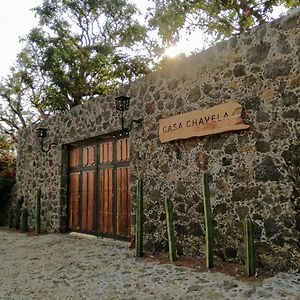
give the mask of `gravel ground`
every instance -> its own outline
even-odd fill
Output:
[[[300,300],[300,274],[281,273],[274,277],[264,280],[261,284],[241,282],[232,277],[220,273],[200,272],[194,269],[179,267],[169,264],[160,264],[154,261],[133,258],[133,250],[128,250],[128,243],[106,239],[87,238],[70,235],[53,234],[36,236],[0,231],[0,299],[48,299],[99,299],[103,300],[112,299],[201,299],[271,299]]]

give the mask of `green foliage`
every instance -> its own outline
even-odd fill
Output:
[[[15,177],[15,164],[16,164],[15,160],[15,156],[13,150],[12,150],[16,141],[15,137],[8,138],[4,136],[0,136],[0,191],[1,189],[1,185],[5,183],[5,182],[9,182],[14,181]]]
[[[129,82],[151,71],[149,66],[158,53],[158,47],[156,42],[149,38],[146,27],[140,24],[139,13],[136,7],[127,0],[79,0],[75,1],[65,0],[44,0],[42,5],[33,9],[39,21],[39,25],[31,30],[22,40],[24,47],[19,54],[10,74],[0,82],[0,132],[10,134],[15,132],[41,119],[46,120],[50,114],[56,111],[68,109],[85,101],[97,95],[107,94],[122,82]]]
[[[15,158],[13,150],[15,142],[15,138],[11,138],[9,139],[3,136],[0,136],[0,225],[7,225],[8,222],[13,227],[14,220],[14,216],[11,216],[10,213],[16,214],[15,213],[13,208],[13,211],[9,211],[11,199],[11,192],[12,188],[15,183]]]
[[[150,60],[144,55],[140,55],[142,48],[146,55],[147,33],[146,28],[137,22],[138,11],[134,5],[124,0],[106,0],[102,1],[80,0],[76,1],[62,0],[45,0],[41,6],[34,9],[40,21],[40,25],[36,28],[32,29],[25,40],[26,46],[19,57],[25,71],[26,83],[35,83],[35,87],[40,91],[40,106],[51,111],[68,109],[95,95],[101,95],[107,93],[123,80],[129,81],[149,72],[148,64]]]
[[[202,179],[203,197],[204,208],[205,226],[205,234],[206,242],[205,251],[206,261],[206,265],[208,269],[213,267],[213,228],[212,222],[213,224],[211,209],[210,197],[209,186],[209,176],[207,173],[203,173]]]
[[[247,276],[254,276],[255,274],[255,262],[254,247],[253,226],[251,219],[247,216],[244,221],[244,237],[245,257],[245,269]]]
[[[208,33],[214,35],[216,39],[227,37],[235,33],[241,33],[256,25],[260,24],[271,18],[270,15],[275,7],[282,4],[287,8],[298,7],[300,4],[300,0],[270,0],[264,1],[250,0],[236,1],[232,0],[228,1],[220,1],[216,0],[208,1],[203,0],[199,1],[190,0],[186,1],[170,0],[155,0],[155,8],[150,11],[149,16],[149,23],[152,28],[158,28],[160,36],[166,41],[170,41],[174,35],[181,29],[191,32],[196,28],[202,28]]]
[[[143,182],[141,178],[140,177],[138,181],[137,192],[137,200],[136,219],[136,230],[135,249],[136,257],[142,257],[143,255],[143,226],[144,220],[143,201]]]
[[[166,214],[167,230],[168,238],[169,256],[169,260],[172,262],[176,261],[176,255],[175,240],[173,222],[173,206],[172,202],[168,199],[165,199],[164,205]]]

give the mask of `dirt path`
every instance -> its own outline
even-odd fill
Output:
[[[77,236],[53,234],[37,236],[28,236],[24,234],[0,231],[0,299],[29,299],[99,299],[103,300],[112,299],[204,299],[277,299],[300,300],[300,274],[280,274],[275,277],[265,280],[262,284],[240,282],[229,276],[219,273],[202,272],[187,268],[178,267],[168,264],[160,264],[142,259],[133,258],[133,251],[128,249],[128,243],[104,239],[81,238]]]

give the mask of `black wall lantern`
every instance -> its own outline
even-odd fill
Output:
[[[50,143],[48,147],[49,148],[45,150],[43,146],[44,141],[47,135],[47,128],[45,128],[39,127],[38,129],[37,127],[36,134],[38,138],[39,138],[42,152],[47,153],[51,150],[51,146],[54,146],[58,144],[55,143]]]
[[[130,105],[130,98],[122,95],[115,98],[116,110],[121,112],[121,119],[122,127],[122,131],[129,132],[132,130],[133,123],[142,124],[143,120],[143,119],[132,120],[130,123],[129,127],[125,128],[124,123],[124,112],[128,110]]]

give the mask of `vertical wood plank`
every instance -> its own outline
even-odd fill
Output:
[[[75,200],[74,193],[74,178],[73,180],[74,174],[70,174],[69,177],[69,196],[68,213],[68,226],[69,228],[73,228],[73,221],[74,223],[73,216],[74,204]]]
[[[75,229],[79,229],[79,205],[80,181],[80,173],[76,173],[75,178],[75,185],[76,187],[74,195],[73,218],[73,225]]]
[[[82,189],[82,197],[81,216],[82,214],[81,223],[81,230],[86,231],[87,229],[87,210],[88,208],[87,203],[88,199],[87,195],[88,191],[88,181],[87,172],[83,172]]]
[[[99,210],[98,215],[99,213],[99,230],[102,234],[104,231],[104,203],[103,186],[103,170],[100,170],[99,175],[99,202],[100,200]]]
[[[126,139],[122,139],[121,142],[121,157],[122,161],[125,161],[127,157],[125,156],[127,156],[126,149],[127,151],[126,146]]]
[[[117,199],[117,234],[120,234],[122,229],[121,227],[122,221],[121,223],[122,215],[122,197],[120,188],[121,182],[121,170],[119,167],[116,171],[117,181],[117,188],[116,186],[117,192],[116,191]]]
[[[107,194],[106,188],[107,182],[107,170],[104,170],[103,173],[103,215],[104,213],[103,222],[103,232],[106,233],[107,233],[107,228],[108,214],[107,216],[108,210],[107,205],[108,207]]]
[[[95,146],[92,146],[88,148],[88,165],[94,165],[95,163]]]
[[[70,150],[69,155],[69,167],[72,167],[74,163],[74,150]]]
[[[109,208],[108,214],[109,218],[108,223],[108,233],[113,233],[113,196],[113,171],[114,170],[110,169],[108,171],[108,186],[107,184],[108,192],[108,203],[109,201],[108,210]]]
[[[103,144],[100,144],[99,147],[99,163],[102,164],[103,162]]]
[[[69,167],[78,167],[80,165],[79,160],[79,149],[72,149],[71,151],[70,149],[69,156]]]
[[[117,160],[118,162],[122,160],[122,144],[121,140],[118,140],[117,143]]]
[[[123,196],[123,204],[122,208],[123,214],[122,212],[123,218],[123,235],[126,236],[128,235],[128,184],[127,186],[128,182],[127,176],[128,178],[128,168],[123,168],[122,184]]]
[[[107,150],[108,146],[106,142],[104,145],[103,143],[104,148],[103,155],[103,163],[107,163],[108,159],[108,154],[107,156],[108,152],[108,148]]]
[[[94,217],[94,178],[95,172],[93,171],[87,173],[88,183],[88,193],[87,197],[88,201],[87,223],[87,229],[88,231],[92,231],[93,227]]]
[[[127,226],[126,221],[126,209],[127,211],[126,202],[127,195],[126,186],[127,181],[126,178],[126,168],[121,168],[121,196],[122,206],[121,208],[122,212],[121,227],[122,229],[121,234],[125,236],[126,234],[127,229],[126,226]],[[125,143],[122,144],[126,145]]]
[[[130,169],[131,168],[127,167],[127,206],[127,236],[130,236],[131,232],[131,201],[130,184]],[[128,144],[129,146],[129,143]]]
[[[80,173],[73,173],[69,175],[69,202],[68,219],[69,217],[68,223],[68,227],[71,229],[78,229],[79,224],[78,220],[79,204],[79,183]]]
[[[87,164],[87,148],[86,147],[82,149],[83,153],[83,161],[82,159],[83,166],[86,166]]]
[[[113,144],[111,141],[108,145],[108,150],[109,154],[108,157],[108,161],[109,163],[113,162]]]

